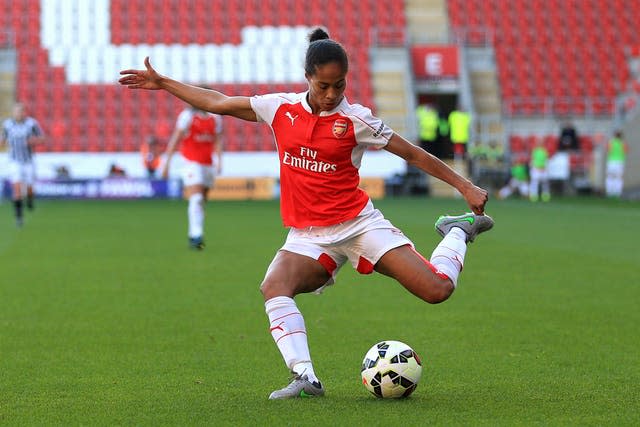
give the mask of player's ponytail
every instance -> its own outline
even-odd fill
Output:
[[[308,37],[310,43],[306,53],[305,64],[305,72],[309,75],[314,75],[317,67],[332,62],[336,62],[340,64],[346,73],[348,70],[348,60],[346,52],[342,46],[337,42],[331,39],[325,29],[318,27],[311,32]]]
[[[313,41],[328,39],[330,38],[328,33],[322,28],[318,27],[312,31],[308,36],[310,44],[311,43],[315,42]]]

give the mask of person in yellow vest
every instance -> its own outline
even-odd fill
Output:
[[[550,201],[550,186],[547,167],[549,158],[549,154],[542,138],[538,137],[535,140],[535,145],[532,149],[530,163],[530,171],[529,196],[531,201],[536,202],[540,196],[544,202]]]
[[[438,124],[439,135],[438,139],[442,152],[442,158],[452,158],[453,156],[450,139],[449,138],[449,127],[448,118],[441,110],[439,113],[439,126]]]
[[[430,105],[426,104],[418,106],[416,110],[416,116],[418,124],[418,128],[419,144],[421,148],[439,158],[442,158],[442,150],[439,144],[439,115],[437,110]]]
[[[462,109],[458,109],[451,112],[448,117],[450,137],[452,144],[453,142],[454,158],[464,158],[467,150],[467,144],[469,140],[471,123],[471,114]]]
[[[623,135],[621,131],[616,131],[610,140],[607,147],[607,157],[606,170],[605,191],[607,196],[612,197],[620,197],[623,189],[623,182],[624,168],[628,147],[623,138]]]

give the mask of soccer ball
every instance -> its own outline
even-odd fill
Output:
[[[396,398],[407,397],[416,389],[422,373],[422,366],[420,358],[410,346],[398,341],[387,340],[375,344],[366,354],[364,358],[361,371],[362,381],[365,388],[377,397],[382,398]]]

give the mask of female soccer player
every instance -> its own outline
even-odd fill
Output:
[[[189,246],[194,249],[200,250],[204,249],[204,229],[205,211],[204,207],[209,189],[213,186],[215,177],[221,172],[222,164],[222,117],[193,107],[189,107],[182,111],[178,117],[174,131],[168,143],[166,151],[166,160],[162,173],[162,178],[167,180],[172,157],[175,151],[177,144],[181,142],[180,151],[185,161],[182,176],[185,196],[188,201],[188,228]],[[214,152],[217,160],[213,162]]]
[[[285,226],[290,228],[286,241],[269,266],[260,288],[264,298],[272,336],[293,376],[289,385],[270,394],[270,399],[277,399],[324,395],[324,388],[313,370],[304,320],[293,298],[298,294],[317,291],[332,283],[339,269],[348,261],[362,274],[378,272],[395,279],[410,292],[429,303],[441,303],[453,293],[468,245],[478,234],[491,228],[494,223],[490,217],[483,215],[488,193],[468,181],[439,160],[395,133],[363,106],[348,103],[344,95],[348,65],[347,55],[343,47],[318,28],[312,32],[305,62],[305,75],[310,88],[304,93],[281,93],[250,97],[236,97],[184,84],[158,74],[145,58],[146,70],[124,70],[120,83],[132,89],[163,89],[200,109],[251,121],[263,121],[272,128],[279,154],[281,187],[281,214]],[[443,216],[436,221],[436,230],[444,237],[428,261],[415,250],[413,244],[376,209],[366,193],[360,189],[358,169],[364,152],[368,147],[382,148],[401,157],[409,163],[455,187],[463,196],[474,212],[455,217]]]

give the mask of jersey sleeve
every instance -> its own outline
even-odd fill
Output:
[[[351,118],[354,128],[356,142],[360,145],[380,149],[386,146],[393,134],[393,130],[389,127],[380,119],[374,116],[369,108],[354,104]]]
[[[189,109],[184,109],[179,115],[177,119],[176,126],[177,129],[181,130],[185,130],[189,128],[192,120],[193,114]]]
[[[251,106],[255,113],[259,122],[264,122],[271,125],[278,109],[282,104],[288,101],[286,94],[280,93],[275,94],[257,95],[250,98]]]

